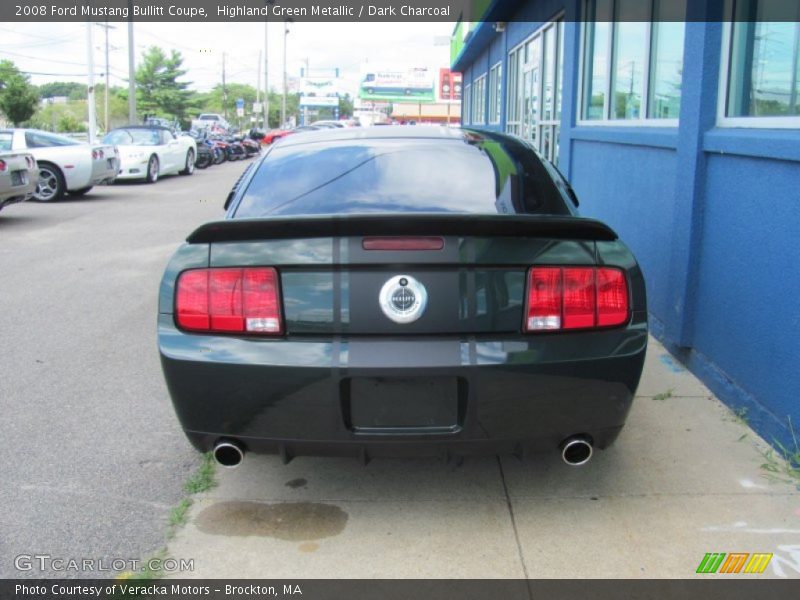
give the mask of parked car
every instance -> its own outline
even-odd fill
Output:
[[[119,151],[121,164],[117,179],[141,179],[153,184],[163,175],[173,174],[192,175],[194,171],[197,148],[195,140],[189,136],[176,136],[169,128],[158,126],[129,126],[113,130],[105,136],[104,142],[115,145]]]
[[[0,146],[10,146],[10,150],[28,152],[36,159],[39,169],[39,175],[37,187],[33,197],[40,201],[55,201],[61,199],[65,193],[75,196],[80,196],[88,192],[96,185],[113,182],[117,174],[119,161],[116,149],[113,145],[103,144],[86,144],[61,135],[32,129],[0,129]]]
[[[610,446],[623,427],[642,372],[648,336],[644,276],[630,251],[607,224],[578,216],[576,195],[555,168],[519,138],[480,130],[429,127],[320,130],[286,138],[243,175],[228,197],[226,219],[204,225],[191,233],[167,266],[159,291],[158,342],[163,370],[177,415],[189,440],[201,451],[213,450],[218,463],[235,467],[247,451],[280,454],[285,461],[297,455],[353,455],[365,461],[374,456],[516,453],[559,448],[565,462],[575,465],[587,463],[594,449]]]
[[[38,167],[32,154],[24,153],[13,153],[5,151],[2,144],[2,139],[0,139],[0,211],[7,205],[28,200],[34,193],[38,180]]]
[[[263,137],[261,141],[265,144],[271,144],[281,138],[292,134],[294,130],[288,129],[275,129],[267,132]]]

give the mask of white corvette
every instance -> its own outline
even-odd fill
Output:
[[[13,151],[24,151],[33,155],[39,165],[39,177],[37,187],[33,197],[40,201],[54,201],[60,199],[66,193],[77,196],[85,194],[94,186],[104,183],[111,183],[116,178],[119,163],[114,145],[96,144],[90,145],[57,134],[31,129],[0,129],[0,148]]]
[[[191,175],[194,169],[197,152],[196,144],[193,138],[186,136],[176,136],[169,128],[158,126],[130,126],[113,130],[106,135],[103,141],[117,147],[120,157],[120,168],[116,179],[142,179],[153,184],[161,175],[174,174]]]

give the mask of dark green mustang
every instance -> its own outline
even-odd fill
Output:
[[[615,440],[625,422],[642,370],[647,340],[647,313],[643,275],[630,251],[606,224],[577,216],[575,194],[556,169],[519,139],[491,132],[418,126],[325,130],[286,137],[242,175],[228,198],[226,219],[204,225],[192,233],[169,262],[159,291],[158,340],[164,374],[177,414],[190,441],[201,451],[213,450],[221,465],[236,466],[247,451],[279,454],[286,461],[298,455],[353,455],[365,461],[377,456],[438,455],[446,457],[559,449],[568,464],[582,464]]]

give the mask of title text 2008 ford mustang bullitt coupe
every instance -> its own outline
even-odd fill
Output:
[[[279,453],[286,462],[296,455],[354,455],[365,461],[376,456],[439,455],[446,457],[488,453],[522,453],[559,448],[568,464],[587,463],[594,447],[605,448],[614,441],[623,426],[642,371],[648,334],[643,275],[630,251],[606,224],[577,216],[575,194],[558,172],[521,140],[497,133],[429,127],[331,129],[295,135],[280,141],[243,175],[228,197],[226,218],[194,230],[168,264],[160,289],[158,339],[164,375],[179,419],[189,439],[200,451],[212,450],[221,465],[236,466],[247,451]]]

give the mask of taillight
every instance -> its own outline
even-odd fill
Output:
[[[99,159],[103,159],[104,157],[104,153],[102,149],[94,149],[92,152],[92,158],[96,160]]]
[[[0,161],[0,172],[2,172],[6,171],[7,167],[7,163],[5,161],[1,160]]]
[[[277,270],[270,267],[251,268],[216,268],[187,270],[178,277],[176,296],[176,322],[180,328],[191,331],[246,333],[269,335],[280,335],[283,331],[280,310],[280,296]]]
[[[98,157],[98,152],[97,150],[93,150],[92,153],[92,158],[96,160]]]
[[[565,267],[544,266],[531,268],[529,272],[524,331],[545,331],[579,329],[618,326],[624,324],[629,319],[629,299],[626,277],[621,269],[610,267]]]

